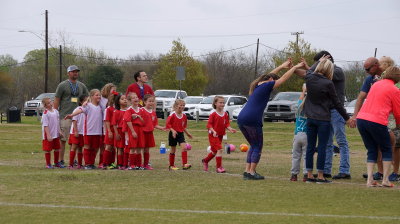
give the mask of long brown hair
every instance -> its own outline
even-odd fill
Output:
[[[278,80],[280,77],[277,75],[273,73],[268,73],[270,74],[264,74],[259,77],[253,81],[250,85],[249,94],[250,95],[252,94],[255,88],[258,84],[260,82],[268,80],[271,78],[273,78],[273,80]]]

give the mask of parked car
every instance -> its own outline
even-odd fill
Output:
[[[219,95],[225,98],[225,106],[224,110],[228,113],[230,119],[232,119],[232,111],[238,108],[247,102],[247,98],[243,96],[235,95]],[[199,119],[208,119],[212,111],[213,110],[212,105],[215,95],[211,95],[203,99],[203,100],[198,106],[199,115]]]
[[[186,104],[185,107],[184,112],[186,115],[188,119],[196,119],[196,115],[197,107],[204,98],[203,96],[188,96],[184,99]]]
[[[288,121],[295,121],[295,115],[297,110],[297,106],[298,100],[301,94],[301,92],[280,92],[270,101],[268,102],[267,106],[264,111],[264,117],[265,121],[279,120]]]
[[[43,98],[49,98],[53,101],[55,97],[55,93],[42,93],[34,99],[31,100],[24,103],[24,115],[27,116],[31,116],[36,115],[39,111],[39,115],[41,115],[43,110],[42,103],[43,102],[41,102]]]
[[[155,94],[157,104],[156,105],[156,111],[157,117],[162,118],[164,118],[164,112],[168,115],[172,112],[172,107],[176,99],[183,99],[187,97],[187,93],[185,91],[181,90],[157,90],[153,93]]]
[[[233,109],[232,116],[233,120],[237,120],[239,114],[245,105],[244,103],[243,105],[238,108],[234,110]]]
[[[345,106],[345,108],[347,112],[347,113],[349,116],[353,116],[355,107],[357,100],[358,99],[356,99],[352,101]]]

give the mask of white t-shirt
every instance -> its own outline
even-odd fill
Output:
[[[77,122],[78,133],[79,135],[83,135],[84,133],[84,129],[85,115],[86,114],[82,113],[78,115],[73,117],[72,120]],[[75,126],[71,125],[70,134],[74,134],[74,127]],[[78,110],[82,110],[84,109],[80,106],[76,108],[75,108],[73,112],[73,113]]]
[[[101,135],[104,133],[102,132],[103,126],[103,111],[100,105],[96,106],[91,103],[89,103],[84,107],[82,107],[83,112],[86,116],[85,115],[84,130],[84,135]]]
[[[99,106],[100,105],[103,111],[104,110],[107,108],[108,99],[102,96],[100,100]]]
[[[44,130],[44,127],[48,127],[49,129],[50,134],[53,139],[56,138],[60,137],[60,133],[59,132],[60,128],[59,119],[59,114],[58,110],[54,109],[52,110],[54,111],[50,111],[46,109],[43,113],[41,122],[42,124],[42,139],[44,140],[48,138],[44,138],[46,134]]]

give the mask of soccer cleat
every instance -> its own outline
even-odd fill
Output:
[[[78,165],[78,161],[76,160],[75,159],[73,165],[76,166]]]
[[[86,170],[90,170],[94,169],[93,166],[94,165],[87,165],[83,168]]]
[[[48,166],[47,164],[45,168],[48,169],[54,169],[54,167],[50,164],[48,164]]]
[[[220,167],[216,169],[216,172],[219,173],[224,173],[227,171],[222,167]]]
[[[73,166],[69,165],[67,168],[71,170],[74,170],[76,168]]]
[[[306,174],[303,175],[303,180],[301,181],[306,182],[308,178],[308,175]]]
[[[208,171],[208,163],[203,160],[205,159],[202,159],[203,170],[206,171]]]
[[[249,176],[250,174],[246,172],[244,172],[243,175],[243,179],[245,180],[249,180]]]
[[[54,164],[54,167],[61,168],[65,168],[64,164],[61,162],[56,163],[58,164]]]
[[[144,167],[144,170],[153,170],[153,168],[149,165],[148,165]]]
[[[110,165],[111,166],[107,166],[106,169],[109,170],[118,169],[114,166]]]
[[[109,167],[113,167],[114,170],[115,168],[116,170],[117,166],[115,163],[111,163]]]
[[[64,166],[65,168],[65,164],[64,160],[60,160],[62,161],[59,161],[59,164]]]
[[[170,170],[174,171],[179,170],[179,168],[174,166],[169,166],[169,170],[172,171]]]
[[[187,170],[191,168],[191,164],[184,164],[182,168],[184,169],[182,170]]]
[[[296,174],[292,174],[290,180],[291,181],[297,181],[297,175]]]
[[[100,169],[106,169],[108,167],[103,164],[101,164],[97,167]]]
[[[128,170],[137,170],[137,167],[133,167],[132,166],[128,167]]]
[[[77,167],[77,169],[84,169],[84,166],[78,164]]]

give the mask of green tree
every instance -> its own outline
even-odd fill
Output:
[[[154,75],[153,84],[155,88],[174,89],[179,89],[179,82],[176,78],[176,66],[183,66],[185,69],[185,79],[182,83],[182,89],[186,91],[190,95],[198,95],[202,94],[206,85],[208,81],[208,77],[206,76],[205,71],[204,65],[200,62],[194,59],[189,53],[187,48],[178,40],[173,40],[171,50],[165,55],[161,57],[158,63],[158,68]]]
[[[89,74],[87,80],[86,84],[89,89],[98,88],[96,89],[101,89],[104,85],[108,83],[112,83],[115,85],[119,85],[121,82],[123,78],[123,74],[122,70],[114,66],[110,65],[101,65],[103,66],[98,66],[93,72]]]
[[[311,44],[307,42],[303,39],[299,37],[299,42],[297,46],[296,41],[290,41],[287,46],[284,48],[283,52],[279,52],[272,56],[272,59],[275,65],[278,66],[284,62],[288,57],[292,58],[293,64],[297,64],[301,58],[304,58],[310,67],[314,63],[313,58],[318,52],[316,49],[311,48]],[[283,85],[279,88],[281,92],[282,91],[301,91],[302,87],[301,87],[304,82],[304,79],[295,75],[294,75]],[[286,71],[282,71],[280,75],[281,75]]]

